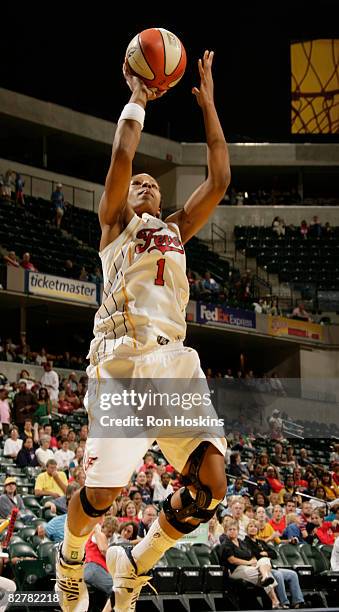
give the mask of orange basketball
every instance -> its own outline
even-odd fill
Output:
[[[176,85],[183,75],[186,67],[186,52],[181,42],[176,35],[163,28],[151,28],[143,31],[136,35],[129,44],[126,53],[127,60],[131,70],[135,75],[142,79],[145,84],[150,88],[155,90],[164,91]]]

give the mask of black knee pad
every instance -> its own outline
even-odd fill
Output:
[[[205,506],[200,506],[198,496],[194,499],[189,491],[185,486],[180,491],[182,508],[174,510],[171,504],[172,493],[163,503],[163,510],[167,521],[176,529],[180,532],[185,534],[190,533],[196,529],[199,524],[208,522],[216,512],[216,508],[212,509],[209,509]],[[191,518],[198,519],[199,523],[197,524],[193,524],[186,521]],[[207,498],[200,495],[200,502]]]
[[[86,491],[86,487],[85,486],[81,488],[80,493],[80,500],[83,510],[85,514],[92,518],[97,518],[101,516],[107,512],[111,506],[111,504],[106,508],[101,510],[95,509],[89,501],[87,497]]]

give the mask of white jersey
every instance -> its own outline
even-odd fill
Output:
[[[171,341],[184,340],[186,331],[185,312],[189,296],[189,287],[186,274],[186,260],[178,226],[174,224],[168,224],[144,212],[141,218],[135,214],[127,226],[119,236],[99,253],[102,263],[104,283],[102,302],[95,316],[94,325],[94,335],[88,356],[93,366],[125,350],[141,352]]]

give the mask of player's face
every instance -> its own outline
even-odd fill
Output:
[[[128,198],[128,202],[132,207],[135,213],[139,216],[146,212],[154,216],[160,216],[160,207],[161,197],[159,185],[153,177],[147,174],[139,174],[132,177],[129,190]]]

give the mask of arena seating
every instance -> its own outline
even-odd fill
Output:
[[[333,227],[330,237],[323,237],[319,238],[311,237],[304,239],[301,235],[298,228],[294,229],[287,227],[285,236],[277,236],[271,227],[255,226],[246,226],[236,225],[234,231],[236,250],[243,252],[248,257],[256,258],[258,266],[266,269],[268,273],[278,274],[280,282],[288,282],[297,284],[306,283],[315,283],[319,290],[335,290],[339,288],[339,227]]]

